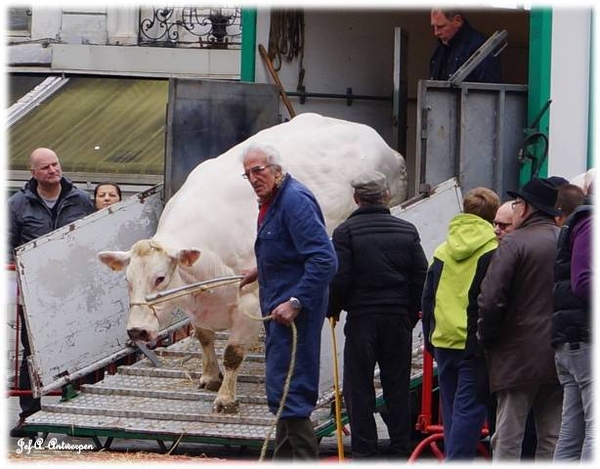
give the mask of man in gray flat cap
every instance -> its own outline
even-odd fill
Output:
[[[374,375],[375,364],[379,364],[381,384],[387,410],[385,418],[391,445],[383,451],[389,458],[408,458],[410,450],[411,421],[409,399],[409,391],[412,351],[412,330],[418,321],[422,291],[427,269],[427,262],[416,228],[410,223],[392,216],[387,206],[389,195],[385,175],[374,170],[360,175],[351,182],[358,207],[333,233],[333,242],[338,259],[338,271],[330,287],[328,316],[338,319],[341,311],[346,311],[343,389],[344,399],[350,420],[352,459],[380,458],[376,425],[374,420],[375,404]]]

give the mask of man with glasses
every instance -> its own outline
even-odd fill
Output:
[[[493,221],[494,231],[499,242],[509,233],[513,231],[512,216],[513,218],[513,201],[511,200],[502,204],[497,211]],[[535,455],[536,440],[535,428],[531,411],[528,416],[522,447],[521,459],[533,459]],[[495,417],[496,411],[495,396],[491,396],[491,400],[489,408],[488,423],[490,434],[492,434],[495,428]]]
[[[494,218],[493,222],[494,230],[496,237],[499,242],[507,234],[513,231],[512,224],[512,218],[513,214],[512,201],[507,201],[500,206],[497,211]]]
[[[536,460],[552,460],[561,422],[562,390],[558,380],[554,363],[554,351],[551,345],[551,319],[553,312],[554,265],[557,248],[558,230],[553,217],[559,213],[556,209],[557,189],[546,179],[533,178],[517,192],[508,191],[508,195],[514,197],[512,225],[514,231],[504,237],[491,261],[478,298],[479,313],[478,330],[479,336],[486,350],[491,392],[495,393],[497,402],[496,429],[491,439],[493,459],[505,461],[516,461],[520,459],[528,412],[533,411],[537,435]]]
[[[292,348],[292,323],[296,325],[298,347],[294,371],[284,408],[277,424],[273,460],[316,460],[318,456],[318,444],[310,418],[318,397],[321,332],[328,302],[328,286],[337,269],[337,258],[326,230],[322,211],[315,197],[309,189],[284,171],[279,152],[273,147],[267,145],[249,144],[242,153],[244,172],[241,176],[248,180],[258,198],[259,207],[255,248],[257,267],[245,273],[239,288],[258,279],[260,304],[263,316],[271,316],[271,320],[265,322],[266,340],[265,348],[267,401],[270,411],[277,414],[289,368]]]

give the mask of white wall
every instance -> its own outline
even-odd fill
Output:
[[[589,90],[591,65],[591,10],[558,8],[553,11],[551,71],[551,95],[548,164],[548,175],[558,175],[569,179],[586,170],[589,124],[588,126]]]

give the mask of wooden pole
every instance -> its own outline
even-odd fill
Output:
[[[266,66],[269,71],[271,76],[279,89],[280,95],[285,106],[291,118],[295,117],[296,114],[289,99],[286,94],[282,84],[264,47],[261,43],[258,47],[259,52]]]

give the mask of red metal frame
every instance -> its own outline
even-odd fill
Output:
[[[16,294],[17,302],[15,310],[15,350],[14,373],[14,379],[12,388],[9,389],[7,393],[9,397],[17,396],[32,395],[32,389],[19,389],[19,373],[21,356],[20,349],[20,332],[21,328],[20,319],[20,314],[22,311],[22,305],[18,303],[19,293],[18,282]],[[16,271],[15,263],[8,263],[6,267],[7,271]],[[47,394],[50,395],[61,395],[61,391],[53,391]]]
[[[445,456],[443,452],[438,446],[437,442],[444,440],[443,426],[441,420],[441,412],[438,412],[438,418],[436,423],[432,423],[433,413],[433,379],[434,375],[433,356],[425,350],[423,350],[423,366],[422,383],[421,406],[421,412],[417,419],[416,428],[422,433],[427,435],[415,448],[409,458],[408,462],[415,462],[426,448],[429,447],[430,451],[439,461],[443,461]],[[480,441],[477,446],[477,452],[487,459],[491,457],[486,446]],[[488,436],[489,432],[486,424],[482,430],[482,437]]]

